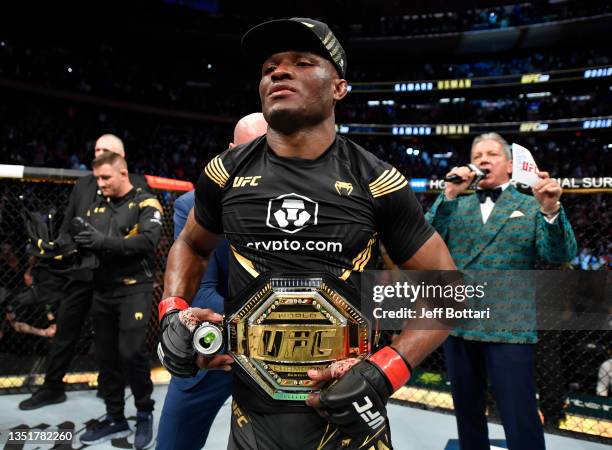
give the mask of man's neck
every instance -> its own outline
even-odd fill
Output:
[[[283,157],[293,157],[312,160],[316,159],[320,156],[330,147],[334,140],[336,135],[335,126],[333,121],[325,121],[309,128],[304,128],[289,134],[284,134],[269,127],[267,135],[267,143],[276,155]]]
[[[476,189],[480,189],[491,190],[500,187],[504,190],[509,187],[510,183],[510,179],[506,180],[501,183],[494,185],[496,186],[492,186],[485,188],[483,188],[479,186],[476,187]]]
[[[510,180],[508,180],[494,187],[495,188],[502,188],[500,189],[504,190],[508,188],[510,184]]]
[[[133,189],[133,185],[131,183],[127,183],[120,191],[116,197],[115,198],[115,199],[119,199],[124,197]]]

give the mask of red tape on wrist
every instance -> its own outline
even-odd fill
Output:
[[[381,369],[391,383],[394,392],[405,384],[409,379],[411,375],[411,370],[404,359],[396,350],[389,346],[385,346],[380,350],[369,357],[367,361],[373,363]]]
[[[169,297],[161,301],[158,306],[158,316],[160,323],[163,318],[167,312],[175,309],[182,310],[189,308],[189,305],[186,300],[180,297],[175,296]]]

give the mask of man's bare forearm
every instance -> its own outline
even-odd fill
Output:
[[[449,333],[449,330],[423,330],[405,329],[398,337],[394,339],[392,346],[406,358],[413,368],[419,364],[434,350],[445,341]]]
[[[181,297],[190,302],[195,295],[199,287],[203,272],[203,255],[199,253],[180,235],[171,248],[168,257],[164,279],[164,298],[175,296]]]
[[[419,325],[406,327],[391,345],[402,354],[414,368],[434,350],[445,341],[450,332],[450,328],[439,322],[422,321],[424,329],[418,329]],[[421,270],[457,270],[446,244],[436,232],[419,250],[415,255],[401,265],[402,269]]]
[[[192,209],[188,215],[185,225],[169,252],[164,279],[164,298],[175,296],[180,297],[190,303],[199,288],[204,268],[203,261],[215,247],[222,236],[211,233],[197,223]]]

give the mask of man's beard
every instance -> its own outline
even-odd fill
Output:
[[[302,129],[312,127],[324,121],[326,116],[320,112],[309,114],[303,111],[299,111],[288,109],[273,109],[269,111],[265,118],[271,129],[286,135],[292,134]]]

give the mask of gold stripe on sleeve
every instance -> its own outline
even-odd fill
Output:
[[[386,189],[388,186],[393,185],[405,179],[401,173],[397,171],[394,174],[383,183],[379,184],[375,187],[370,189],[373,194],[379,191]]]
[[[398,190],[408,185],[408,182],[404,175],[395,168],[390,168],[392,169],[385,170],[376,180],[369,184],[371,193],[374,198],[382,196]]]
[[[215,156],[206,166],[204,171],[211,180],[222,188],[224,187],[228,180],[229,176],[219,156]]]
[[[385,182],[389,175],[393,174],[394,170],[395,171],[395,167],[390,170],[388,169],[383,172],[377,179],[369,184],[370,188],[370,189],[374,189],[379,185]]]
[[[162,215],[163,213],[163,209],[159,201],[155,198],[148,198],[139,203],[139,208],[142,209],[146,207],[152,207],[159,211]]]
[[[218,178],[217,176],[213,171],[211,167],[211,163],[209,163],[205,168],[204,172],[205,172],[208,177],[215,183],[221,187],[224,187],[224,183],[223,183],[222,179]]]
[[[226,183],[229,178],[229,175],[226,170],[220,157],[218,156],[213,159],[213,161],[215,166],[217,170],[225,181]]]
[[[395,184],[381,191],[377,191],[373,196],[374,198],[382,196],[401,189],[406,186],[408,185],[408,181],[404,179],[403,182],[398,183],[400,184]]]

